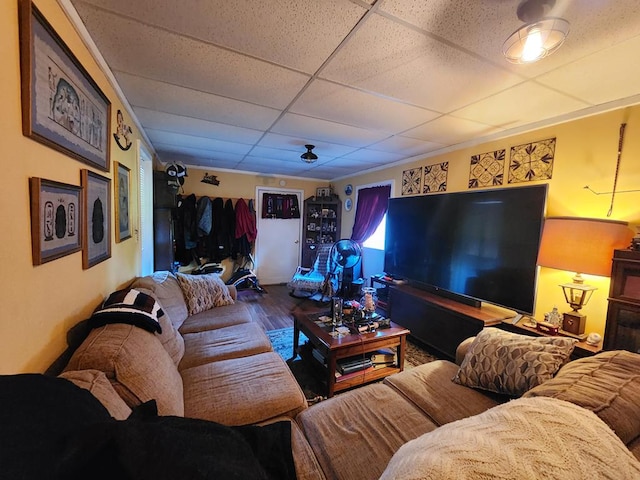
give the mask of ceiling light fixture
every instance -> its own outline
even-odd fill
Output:
[[[315,162],[318,158],[318,156],[312,152],[313,148],[316,146],[308,144],[304,146],[307,148],[307,152],[306,152],[301,155],[301,159],[307,163],[311,164]]]
[[[555,0],[522,0],[517,8],[517,17],[526,24],[512,34],[503,44],[503,54],[509,62],[519,64],[531,63],[539,60],[551,54],[561,46],[569,33],[569,22],[561,18],[544,16],[555,6]]]

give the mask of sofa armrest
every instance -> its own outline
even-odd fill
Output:
[[[460,343],[456,350],[456,354],[455,361],[457,365],[461,365],[469,348],[471,344],[475,338],[475,337],[470,337],[466,339]]]

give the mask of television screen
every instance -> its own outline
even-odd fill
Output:
[[[415,286],[460,296],[462,300],[469,299],[488,302],[524,313],[533,314],[537,273],[536,262],[545,211],[547,189],[544,185],[389,199],[385,244],[385,272],[393,277],[405,279]]]

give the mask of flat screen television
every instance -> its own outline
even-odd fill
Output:
[[[483,301],[530,315],[534,311],[537,274],[536,262],[546,204],[547,184],[532,186],[397,198],[390,199],[386,222],[385,254],[384,269],[388,275],[406,280],[411,285],[467,303],[478,306]]]

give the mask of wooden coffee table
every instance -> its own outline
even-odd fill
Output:
[[[336,337],[331,334],[332,327],[328,325],[321,325],[316,322],[323,313],[312,313],[301,311],[294,311],[294,337],[293,356],[298,355],[299,335],[301,331],[308,337],[312,347],[317,350],[324,361],[320,361],[310,352],[303,353],[303,358],[307,361],[312,362],[315,368],[325,376],[328,396],[333,396],[336,392],[384,378],[389,375],[403,371],[406,344],[406,337],[411,331],[392,322],[390,327],[360,334],[352,333]],[[381,349],[396,349],[397,361],[397,366],[387,366],[379,368],[371,368],[336,377],[336,369],[338,360],[374,352]]]

